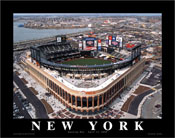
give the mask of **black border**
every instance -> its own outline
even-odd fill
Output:
[[[96,134],[96,136],[101,137],[111,136],[114,137],[137,137],[141,136],[158,137],[173,137],[174,119],[174,91],[173,86],[174,84],[170,77],[174,76],[174,74],[172,75],[174,68],[172,67],[173,61],[173,54],[174,43],[171,41],[174,40],[174,36],[173,32],[174,28],[174,2],[157,1],[149,2],[151,1],[135,2],[127,1],[121,2],[109,1],[111,2],[106,1],[98,2],[100,1],[92,2],[74,2],[70,1],[62,2],[24,2],[5,2],[1,2],[2,6],[2,37],[2,75],[2,95],[1,99],[2,107],[2,136],[12,137],[14,132],[17,133],[21,133],[26,132],[30,133],[30,120],[12,120],[12,103],[13,99],[12,92],[13,84],[11,83],[13,80],[13,39],[13,13],[73,13],[115,13],[162,13],[162,33],[163,41],[162,39],[163,57],[163,93],[163,120],[152,119],[136,119],[138,120],[144,120],[144,132],[134,132],[132,124],[135,119],[121,119],[128,122],[128,125],[131,131],[125,132],[121,132],[117,131],[117,126],[110,131],[110,134]],[[59,131],[59,129],[61,120],[54,121],[58,124],[57,130],[51,133],[42,130],[38,132],[35,132],[35,136],[50,137],[55,136],[63,137],[95,136],[90,134],[84,135],[67,135],[67,132],[63,131],[61,127]],[[76,125],[75,129],[82,129],[89,130],[88,125],[83,125],[88,123],[89,120],[73,120]],[[27,134],[29,135],[16,135],[16,137],[30,137],[33,135]],[[99,122],[99,129],[102,130],[100,125],[106,120],[99,120],[95,119]],[[119,123],[117,122],[122,120],[110,120],[114,125]],[[47,120],[41,119],[44,128]],[[163,133],[161,135],[157,133]]]

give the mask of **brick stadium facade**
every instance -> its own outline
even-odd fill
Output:
[[[98,112],[102,110],[110,104],[129,86],[130,86],[133,81],[143,72],[145,65],[145,59],[142,59],[136,63],[132,66],[124,73],[111,83],[107,86],[99,90],[93,91],[79,91],[74,90],[57,80],[49,74],[47,72],[43,71],[41,67],[38,65],[33,63],[28,60],[26,60],[22,62],[25,67],[25,70],[33,77],[49,92],[54,95],[55,99],[56,98],[65,106],[71,111],[79,113],[88,114],[92,114]]]

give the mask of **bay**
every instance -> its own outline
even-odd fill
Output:
[[[33,40],[42,38],[49,37],[57,35],[65,35],[67,34],[81,32],[85,31],[89,31],[92,29],[88,28],[68,29],[35,29],[20,27],[17,26],[20,24],[24,24],[24,22],[14,22],[13,25],[13,41],[14,43],[17,42],[28,40]]]

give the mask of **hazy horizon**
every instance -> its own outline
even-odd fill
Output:
[[[159,13],[15,13],[12,15],[17,16],[160,16],[163,14]]]

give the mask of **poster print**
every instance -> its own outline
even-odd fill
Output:
[[[162,102],[162,12],[148,13],[119,13],[115,12],[111,13],[53,13],[39,12],[31,13],[27,12],[21,13],[13,12],[13,94],[12,99],[13,103],[12,108],[11,121],[19,126],[10,130],[13,136],[60,136],[64,137],[69,136],[115,136],[131,136],[134,132],[134,136],[164,136],[166,132],[156,126],[163,121]],[[107,39],[111,34],[115,37],[119,35],[122,40],[122,45],[119,49],[106,43]],[[100,40],[100,50],[88,47],[94,45],[94,40]],[[89,39],[93,39],[86,42],[84,46],[84,50],[79,48],[79,43],[83,42],[84,38]],[[154,129],[148,129],[151,121],[156,123],[151,124]],[[133,46],[128,47],[128,44]]]

